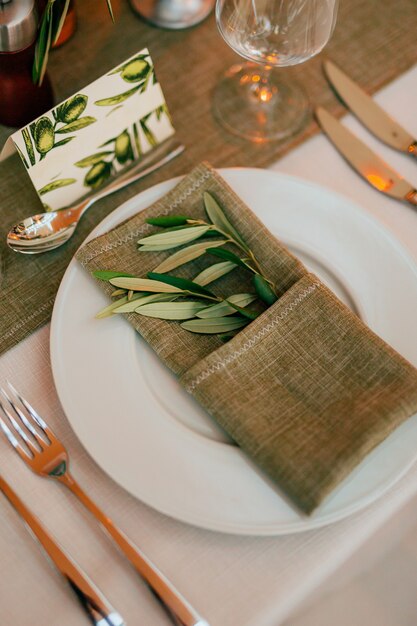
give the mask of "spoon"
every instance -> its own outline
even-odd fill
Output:
[[[97,201],[139,180],[167,163],[183,152],[185,148],[180,144],[176,144],[166,155],[144,168],[151,160],[142,161],[138,166],[116,180],[95,194],[88,197],[77,205],[50,212],[41,213],[25,219],[13,227],[7,235],[7,244],[12,250],[25,254],[36,254],[45,252],[55,249],[67,242],[74,233],[83,214]],[[161,151],[157,148],[152,153],[152,161],[156,158]]]

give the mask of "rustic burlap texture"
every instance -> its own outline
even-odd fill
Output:
[[[111,211],[128,198],[152,184],[189,171],[204,159],[217,167],[236,166],[266,166],[319,129],[311,118],[301,133],[285,143],[253,144],[235,139],[216,122],[212,112],[212,93],[224,69],[240,60],[223,41],[217,30],[214,15],[195,28],[182,31],[161,30],[148,25],[132,12],[127,0],[113,0],[115,25],[109,18],[105,2],[85,0],[76,4],[79,19],[76,34],[66,45],[51,53],[48,67],[58,102],[78,91],[84,86],[145,46],[149,48],[180,139],[188,147],[184,155],[145,180],[95,205],[83,219],[74,237],[63,248],[35,257],[23,257],[6,249],[5,236],[10,226],[19,220],[42,210],[42,206],[17,157],[0,164],[0,253],[6,262],[0,302],[0,353],[14,345],[49,320],[58,286],[69,261],[88,233]],[[409,68],[417,59],[415,36],[417,28],[417,6],[414,0],[341,0],[335,32],[324,53],[295,68],[275,70],[284,77],[302,82],[313,105],[321,104],[338,116],[344,111],[325,79],[321,67],[324,55],[330,57],[367,90],[372,93]],[[0,148],[12,130],[0,126]]]
[[[417,370],[373,333],[313,275],[275,239],[213,169],[203,163],[162,199],[115,229],[84,246],[76,256],[89,272],[99,269],[125,271],[142,277],[170,253],[139,253],[136,240],[156,229],[145,223],[146,217],[182,213],[197,218],[204,216],[202,196],[204,190],[214,195],[258,259],[266,275],[277,285],[280,299],[225,345],[216,336],[196,335],[185,330],[177,323],[129,314],[129,320],[179,378],[182,383],[268,476],[273,479],[296,505],[307,514],[313,511],[325,497],[356,465],[398,425],[417,410]],[[215,290],[225,296],[250,289],[247,271],[238,269],[216,282]],[[206,256],[175,271],[175,275],[193,277],[211,261]],[[99,282],[108,293],[112,288],[106,282]]]

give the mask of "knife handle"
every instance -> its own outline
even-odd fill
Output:
[[[409,145],[408,149],[408,153],[412,156],[416,157],[417,159],[417,141],[416,141]]]
[[[405,200],[414,206],[417,206],[417,190],[413,189],[405,196]]]

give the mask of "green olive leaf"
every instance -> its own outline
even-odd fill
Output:
[[[102,99],[95,101],[94,105],[101,106],[113,106],[122,103],[137,92],[140,86],[139,84],[133,88],[127,91],[112,97]]]
[[[247,250],[247,246],[239,234],[226,217],[220,206],[213,196],[209,192],[204,192],[203,197],[205,209],[212,223],[219,227],[222,231],[226,233],[242,247]]]
[[[219,246],[224,245],[224,240],[220,240],[218,241],[203,241],[186,247],[171,255],[167,258],[154,269],[154,272],[158,272],[163,273],[168,272],[197,258],[201,256],[205,253],[208,246]]]
[[[181,327],[191,332],[205,334],[215,334],[226,333],[244,326],[250,323],[248,319],[240,317],[217,317],[209,319],[195,319],[182,323]]]
[[[277,296],[274,292],[269,284],[264,277],[259,274],[255,274],[253,278],[254,287],[260,299],[270,306],[278,300]]]
[[[90,116],[86,116],[78,119],[65,125],[60,128],[55,130],[55,132],[60,134],[74,132],[82,129],[96,122],[96,118]]]
[[[22,129],[22,136],[24,140],[26,149],[31,165],[34,165],[36,161],[35,154],[30,134],[27,128]]]
[[[143,245],[138,247],[139,252],[159,252],[171,249],[178,247],[179,244],[175,243],[174,244],[170,244],[150,245]]]
[[[158,233],[138,240],[138,244],[155,245],[169,245],[174,244],[178,246],[188,243],[200,237],[212,228],[208,225],[206,226],[199,226],[183,228],[173,231]]]
[[[90,156],[84,158],[79,161],[77,161],[74,165],[80,168],[83,168],[90,167],[103,160],[103,158],[107,156],[112,154],[112,152],[110,151],[101,151],[103,152],[96,153]]]
[[[193,281],[202,286],[204,286],[216,280],[225,275],[237,267],[236,264],[229,261],[225,261],[223,262],[217,263],[208,267],[198,274],[193,280]]]
[[[194,318],[197,312],[206,306],[198,302],[191,301],[189,302],[167,302],[153,303],[141,305],[136,309],[136,313],[149,317],[168,320],[186,320]]]
[[[233,303],[229,301],[232,307],[239,313],[243,316],[248,318],[248,319],[252,320],[256,319],[259,315],[261,313],[254,311],[252,311],[246,308]]]
[[[97,319],[101,319],[112,316],[114,311],[129,301],[127,295],[113,302],[107,306],[94,316]],[[137,301],[141,298],[145,297],[145,295],[141,293],[135,293],[132,297],[130,303],[135,302],[135,306],[137,306]]]
[[[213,294],[208,290],[194,282],[190,280],[182,278],[154,272],[148,272],[147,277],[151,279],[165,283],[170,286],[174,287],[181,291],[192,293],[196,295],[202,295],[207,297],[215,298],[214,294]]]
[[[97,270],[91,273],[96,278],[104,281],[108,281],[113,278],[122,277],[131,277],[129,278],[135,277],[131,274],[125,273],[126,272],[121,272],[106,270]]]
[[[179,226],[187,224],[188,217],[183,216],[158,216],[160,217],[150,218],[146,219],[146,223],[156,226],[165,227]]]
[[[197,315],[199,318],[203,318],[205,319],[213,317],[220,317],[232,315],[236,313],[236,310],[233,305],[244,307],[253,302],[258,297],[254,294],[244,293],[232,295],[226,300],[217,304],[212,305],[201,310]]]
[[[76,179],[72,178],[67,178],[69,179],[59,179],[52,182],[46,185],[40,189],[38,191],[39,195],[44,195],[59,188],[70,185],[74,183],[76,183]]]
[[[113,313],[117,314],[122,313],[130,313],[135,311],[140,306],[154,302],[160,302],[171,301],[176,300],[179,294],[172,295],[170,294],[153,294],[147,295],[145,291],[145,293],[135,292],[130,301],[121,304],[120,306],[113,309]]]
[[[234,263],[247,269],[253,269],[245,263],[240,257],[226,249],[215,249],[217,248],[212,249],[208,248],[207,252],[222,259],[230,261]]]
[[[148,279],[132,277],[123,277],[118,277],[112,278],[108,281],[114,286],[135,291],[143,291],[160,293],[182,293],[184,290],[178,287],[156,279]]]

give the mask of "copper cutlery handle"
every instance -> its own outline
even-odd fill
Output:
[[[124,626],[123,618],[115,611],[88,577],[81,569],[48,533],[37,518],[30,511],[4,479],[0,475],[0,489],[25,522],[56,566],[68,582],[93,624],[97,626]]]
[[[129,540],[126,536],[113,522],[90,498],[67,471],[57,479],[69,488],[100,523],[148,585],[178,626],[210,626],[207,622],[200,617],[195,610],[149,558],[144,555],[142,551]]]

